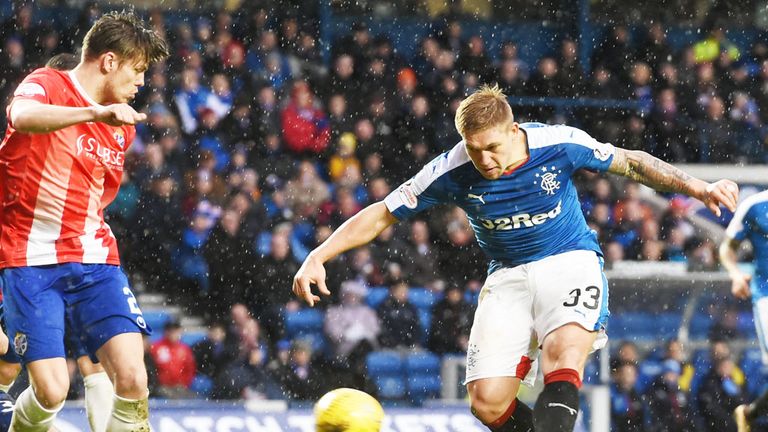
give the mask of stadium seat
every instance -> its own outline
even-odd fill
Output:
[[[197,374],[194,378],[190,386],[190,390],[202,398],[206,398],[210,396],[213,389],[213,382],[210,378],[206,376],[201,374]]]
[[[207,334],[203,331],[195,331],[193,332],[185,332],[181,337],[181,341],[191,347],[198,343],[206,338]]]
[[[374,377],[373,380],[376,386],[379,397],[383,399],[403,399],[406,392],[406,387],[404,378],[401,376],[380,376],[378,377]]]
[[[755,326],[753,319],[753,313],[750,311],[745,311],[738,314],[737,324],[737,328],[740,333],[746,338],[755,339],[757,338],[757,334]]]
[[[426,398],[436,398],[440,396],[441,386],[440,374],[416,374],[418,375],[409,376],[407,380],[407,391],[409,399],[416,405],[421,405]]]
[[[172,317],[168,312],[160,310],[151,310],[147,311],[143,311],[143,316],[149,327],[151,327],[154,331],[153,335],[159,335],[161,338],[162,336],[163,329],[165,325]]]
[[[745,383],[748,394],[753,398],[759,396],[759,395],[768,383],[768,380],[766,376],[766,371],[763,366],[761,352],[759,348],[749,348],[744,350],[739,365],[747,378]]]
[[[421,287],[414,287],[409,290],[408,297],[409,301],[416,307],[419,309],[431,310],[434,305],[441,299],[442,295]]]
[[[366,302],[370,307],[375,309],[385,300],[388,295],[388,288],[382,286],[370,287],[366,298]]]
[[[405,369],[408,375],[413,375],[426,374],[431,375],[435,374],[439,375],[441,368],[441,361],[439,356],[430,352],[414,352],[405,355]]]
[[[399,353],[392,351],[377,351],[369,354],[366,359],[367,371],[370,376],[402,374],[404,364],[402,357]]]
[[[432,317],[431,310],[422,309],[418,309],[419,321],[421,328],[421,334],[419,335],[419,339],[422,344],[426,344],[430,328],[431,328],[431,319]]]
[[[289,338],[292,338],[297,335],[302,335],[317,332],[322,332],[323,328],[323,314],[320,310],[312,308],[305,308],[297,311],[285,313],[285,330]]]
[[[646,392],[655,379],[662,373],[663,365],[661,361],[654,359],[647,359],[639,364],[638,371],[638,379],[635,387],[641,394]]]

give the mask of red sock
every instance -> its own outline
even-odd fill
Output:
[[[493,430],[500,427],[504,425],[507,421],[512,416],[516,409],[518,401],[516,397],[512,402],[506,411],[497,419],[491,423],[486,425]]]
[[[582,384],[582,381],[580,377],[579,372],[573,369],[559,369],[549,373],[544,376],[544,384],[546,385],[555,382],[567,382],[571,383],[577,387],[577,388],[581,388]]]

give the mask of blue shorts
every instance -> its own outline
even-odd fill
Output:
[[[89,356],[88,352],[77,336],[74,336],[68,323],[65,332],[65,346],[68,358],[78,359],[83,356]],[[17,364],[21,363],[21,359],[15,352],[10,343],[8,349],[5,354],[0,355],[0,361],[7,363]],[[0,302],[0,327],[3,332],[7,334],[7,326],[5,322],[4,308],[1,300]],[[2,432],[3,428],[0,428],[0,432]]]
[[[83,346],[92,360],[97,361],[96,352],[103,344],[116,335],[135,332],[151,334],[151,329],[147,324],[129,287],[127,278],[118,265],[67,263],[56,265],[8,268],[0,270],[7,329],[10,345],[24,363],[50,358],[65,357],[65,328]]]

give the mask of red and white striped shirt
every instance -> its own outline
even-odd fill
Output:
[[[135,128],[131,126],[114,127],[103,123],[90,122],[75,125],[49,133],[29,134],[19,132],[14,129],[10,119],[10,110],[13,103],[20,99],[32,99],[46,104],[74,107],[85,107],[95,105],[72,73],[42,67],[29,74],[16,90],[9,106],[7,130],[0,149],[0,268],[57,264],[70,262],[120,264],[116,240],[103,217],[103,209],[115,198],[121,182],[125,152],[135,136]]]

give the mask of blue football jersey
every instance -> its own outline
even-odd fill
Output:
[[[385,205],[397,219],[405,219],[438,203],[453,203],[465,211],[481,248],[490,259],[489,274],[502,266],[516,266],[557,254],[575,250],[592,250],[601,255],[595,232],[587,226],[571,177],[577,170],[584,168],[595,171],[606,171],[611,164],[615,150],[612,145],[598,142],[582,130],[564,125],[550,126],[538,123],[526,123],[519,125],[527,137],[529,159],[513,171],[495,180],[487,180],[477,171],[466,152],[463,140],[450,150],[434,159],[412,178],[385,197]]]
[[[726,237],[740,241],[749,240],[753,247],[755,272],[752,282],[752,299],[756,300],[768,295],[768,191],[762,191],[745,199],[739,206],[726,230]]]

